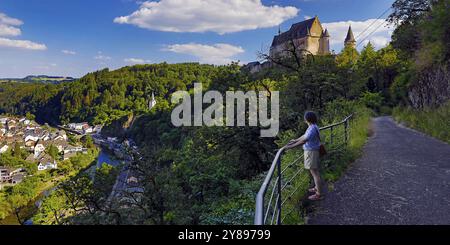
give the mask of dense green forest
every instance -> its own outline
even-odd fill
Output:
[[[303,113],[307,110],[315,110],[320,116],[320,126],[341,120],[347,115],[355,113],[351,146],[347,157],[333,160],[340,166],[327,169],[325,178],[331,181],[336,179],[345,170],[345,166],[356,157],[368,134],[369,116],[401,111],[406,107],[412,107],[411,113],[430,107],[434,111],[442,104],[439,100],[435,104],[416,106],[410,96],[421,83],[426,71],[448,67],[449,49],[449,0],[430,1],[396,0],[389,21],[397,25],[391,44],[377,51],[370,42],[359,52],[349,46],[336,55],[320,56],[304,56],[288,59],[257,74],[250,74],[245,68],[235,64],[224,66],[202,65],[196,63],[139,65],[127,67],[112,71],[103,70],[88,74],[76,81],[57,85],[0,83],[0,113],[20,114],[32,113],[38,121],[60,124],[76,121],[87,121],[93,124],[104,124],[108,133],[108,127],[118,127],[115,123],[131,117],[135,123],[113,130],[121,136],[133,138],[140,147],[142,155],[134,164],[144,188],[143,193],[131,193],[125,203],[106,203],[107,190],[102,189],[86,176],[80,176],[60,186],[57,192],[44,200],[44,208],[35,220],[39,223],[114,224],[248,224],[252,222],[254,209],[254,198],[265,172],[269,167],[275,151],[293,137],[297,137],[304,132]],[[175,105],[170,102],[170,95],[177,90],[186,90],[193,93],[193,83],[202,83],[204,90],[216,90],[222,93],[231,90],[250,91],[280,91],[280,135],[276,138],[260,138],[260,127],[189,127],[177,128],[171,125],[171,112]],[[158,103],[155,109],[148,111],[148,102],[154,92]],[[110,187],[111,181],[106,178],[111,169],[102,169],[101,174]]]

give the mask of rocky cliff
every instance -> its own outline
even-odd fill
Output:
[[[110,125],[105,125],[102,130],[102,135],[105,137],[114,137],[123,138],[126,136],[127,130],[131,127],[133,122],[134,122],[135,118],[134,113],[133,115],[132,113],[128,115],[123,117],[118,120],[113,121]]]
[[[437,107],[443,104],[450,99],[450,63],[445,65],[439,65],[422,72],[418,74],[417,81],[413,83],[410,87],[408,95],[410,102],[413,107],[417,109],[427,107]]]

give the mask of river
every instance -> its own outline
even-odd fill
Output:
[[[102,148],[98,156],[96,165],[94,165],[86,170],[85,171],[90,174],[92,178],[94,177],[95,169],[101,167],[102,163],[106,163],[115,167],[119,165],[121,161],[116,159],[113,154],[112,154],[107,150]],[[40,205],[42,201],[42,199],[49,195],[54,188],[47,190],[40,194],[37,198],[32,201],[24,208],[21,216],[30,217],[25,223],[27,225],[31,225],[33,224],[31,219],[33,215],[37,212]],[[11,215],[0,221],[0,225],[20,225],[20,224],[15,215],[11,213]]]

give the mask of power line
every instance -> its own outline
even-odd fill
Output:
[[[360,38],[358,37],[362,36],[362,34],[368,30],[371,26],[377,22],[377,20],[384,16],[392,7],[390,7],[387,9],[379,16],[367,27],[360,33],[359,33],[355,39]]]
[[[383,25],[385,24],[384,20],[383,23],[382,21],[380,25],[379,25],[370,33],[363,39],[361,40],[357,46],[358,47],[366,40],[376,31]]]

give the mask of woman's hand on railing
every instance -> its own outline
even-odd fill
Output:
[[[283,148],[287,149],[291,149],[297,147],[299,144],[300,146],[300,140],[298,139],[294,139],[292,140]]]

